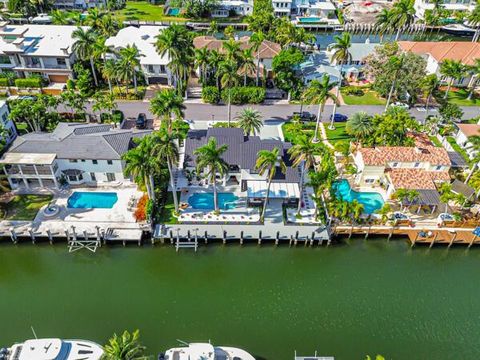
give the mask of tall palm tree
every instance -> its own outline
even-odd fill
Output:
[[[361,143],[373,133],[375,129],[373,124],[372,117],[365,112],[361,111],[353,114],[348,120],[345,127],[346,132],[354,137]]]
[[[314,144],[306,137],[300,137],[295,145],[288,149],[288,153],[292,161],[292,165],[295,167],[302,167],[301,173],[301,177],[299,187],[300,187],[299,192],[300,194],[297,212],[297,214],[300,214],[302,203],[302,197],[305,175],[315,164],[315,155],[319,155],[318,146]]]
[[[207,30],[207,35],[213,36],[219,32],[218,25],[217,21],[213,20],[210,22],[209,28]]]
[[[440,65],[440,73],[448,79],[448,86],[444,96],[444,100],[448,98],[448,94],[455,80],[460,80],[465,74],[466,67],[460,61],[448,59],[445,59]]]
[[[259,132],[263,124],[260,112],[250,107],[248,107],[243,109],[241,113],[237,117],[238,127],[241,128],[246,136],[250,135],[254,135]]]
[[[263,222],[265,215],[266,209],[269,199],[271,185],[272,181],[275,176],[278,168],[282,173],[286,173],[286,166],[284,162],[280,153],[280,149],[276,147],[272,151],[264,150],[260,150],[257,155],[257,159],[255,167],[261,176],[266,175],[267,184],[267,188],[263,208],[260,217],[260,221]]]
[[[137,184],[146,188],[148,197],[153,200],[155,196],[154,189],[151,178],[153,176],[152,171],[152,157],[151,144],[147,136],[138,141],[137,139],[138,145],[122,155],[122,159],[126,164],[124,171],[126,176],[132,176]]]
[[[109,90],[111,94],[113,92],[112,85],[112,80],[116,79],[117,75],[117,67],[116,62],[112,59],[108,59],[110,60],[106,60],[101,69],[102,75],[107,81],[109,86]]]
[[[209,52],[208,48],[204,47],[205,48],[196,49],[195,52],[195,65],[199,68],[200,72],[200,78],[202,83],[205,84],[207,79],[206,78],[206,68],[208,64],[209,58]]]
[[[174,115],[178,118],[183,118],[184,116],[185,105],[184,105],[182,97],[176,93],[174,89],[165,89],[156,93],[154,98],[150,102],[150,110],[153,114],[167,123],[167,128],[169,133],[173,132],[172,131],[172,119]]]
[[[145,358],[143,355],[146,348],[142,346],[139,340],[140,335],[138,330],[136,330],[131,333],[125,330],[121,336],[114,334],[112,338],[109,339],[108,343],[104,347],[104,354],[102,358],[106,360],[139,360]]]
[[[136,45],[130,45],[130,44],[120,50],[119,53],[120,58],[118,62],[119,70],[119,74],[122,79],[128,83],[132,77],[135,91],[136,94],[138,92],[137,85],[137,71],[140,67],[140,56],[143,56],[139,51]]]
[[[239,81],[237,72],[238,72],[237,62],[236,64],[233,60],[225,60],[219,64],[219,68],[218,70],[221,76],[220,81],[222,87],[226,89],[228,93],[227,97],[228,97],[227,103],[228,121],[228,125],[230,128],[231,118],[231,88],[237,85]]]
[[[392,98],[400,72],[404,67],[405,59],[405,54],[402,53],[402,54],[398,56],[394,55],[388,60],[389,64],[389,71],[391,71],[393,75],[392,83],[390,89],[385,107],[386,112],[389,108]]]
[[[361,203],[356,199],[354,199],[350,204],[350,209],[352,221],[352,227],[354,222],[358,222],[364,210],[364,205]]]
[[[52,23],[55,25],[69,25],[71,21],[70,17],[68,12],[61,10],[56,9],[51,12],[52,19]]]
[[[107,54],[112,52],[112,49],[108,46],[106,44],[106,38],[102,36],[98,36],[95,42],[92,46],[92,54],[95,59],[101,58],[103,61],[104,66],[107,60]]]
[[[392,27],[397,29],[395,40],[396,41],[398,40],[402,29],[403,29],[409,26],[414,23],[415,17],[416,12],[414,6],[414,0],[399,0],[395,2],[391,10],[391,23]]]
[[[375,26],[377,29],[380,35],[382,40],[384,34],[389,33],[392,29],[392,14],[391,10],[385,8],[381,10],[381,12],[377,14],[376,19]]]
[[[474,8],[468,16],[467,18],[470,25],[476,28],[476,30],[474,35],[472,39],[472,42],[477,42],[480,38],[480,3],[478,0]]]
[[[160,163],[167,163],[170,179],[170,185],[172,189],[173,201],[174,199],[175,212],[178,212],[179,207],[178,204],[177,194],[173,170],[175,166],[177,166],[179,159],[179,150],[177,144],[177,138],[172,134],[164,130],[160,130],[154,134],[154,140],[153,153],[157,154],[157,158]]]
[[[225,144],[218,146],[215,138],[211,137],[206,144],[198,148],[194,151],[194,155],[196,155],[196,169],[198,174],[204,171],[208,182],[213,183],[214,203],[215,214],[219,212],[217,196],[216,178],[217,174],[224,178],[228,172],[229,166],[222,157],[229,147]]]
[[[247,79],[248,75],[254,73],[256,68],[253,55],[252,52],[253,52],[252,48],[247,48],[240,52],[239,56],[240,68],[241,73],[243,73],[244,81],[244,86],[247,86]]]
[[[473,150],[472,152],[474,155],[471,161],[473,165],[471,170],[465,181],[466,185],[467,184],[472,176],[478,168],[480,161],[480,136],[472,136],[468,138],[468,142],[471,144],[468,150]]]
[[[264,34],[261,32],[256,32],[251,35],[249,41],[252,45],[252,48],[256,55],[256,86],[259,86],[260,64],[260,49],[263,43],[266,38]]]
[[[469,94],[467,100],[471,100],[475,91],[476,86],[480,77],[480,59],[475,59],[475,61],[474,65],[468,67],[471,74],[471,79],[468,85],[470,89]]]
[[[73,51],[78,58],[84,61],[89,61],[94,79],[95,85],[98,86],[98,81],[95,69],[93,45],[96,41],[98,35],[91,29],[86,30],[83,28],[79,27],[72,32],[72,37],[75,41],[72,47]]]
[[[429,106],[431,102],[431,100],[434,94],[438,89],[440,85],[440,81],[436,75],[437,74],[430,74],[425,77],[420,84],[422,89],[426,95],[426,117],[428,117],[429,111]]]
[[[216,84],[218,89],[220,90],[220,86],[219,79],[220,78],[218,70],[219,65],[224,59],[223,55],[218,52],[218,51],[214,49],[209,52],[208,65],[215,75]]]
[[[95,8],[92,8],[88,9],[88,11],[85,23],[89,26],[95,30],[99,29],[101,26],[101,22],[103,17],[107,14],[106,12],[94,7]]]
[[[331,93],[332,89],[338,84],[335,82],[330,82],[330,76],[325,74],[321,81],[315,80],[311,81],[307,88],[303,94],[303,98],[305,102],[314,103],[318,103],[318,108],[316,124],[314,136],[312,140],[314,142],[318,142],[318,135],[319,127],[323,111],[327,100],[330,99],[337,103],[337,96]]]
[[[240,48],[240,43],[231,38],[226,41],[224,41],[222,46],[225,52],[225,59],[229,61],[238,61],[240,56],[241,49]]]
[[[340,89],[342,85],[343,75],[343,69],[344,65],[349,63],[352,58],[352,54],[350,53],[351,41],[351,36],[349,32],[345,32],[340,36],[336,35],[334,38],[335,43],[332,45],[331,50],[333,51],[332,60],[336,62],[337,65],[340,64],[340,76],[339,83],[336,89],[336,97],[339,98]],[[329,126],[330,129],[335,129],[334,122],[336,111],[336,101],[334,103],[331,122]]]

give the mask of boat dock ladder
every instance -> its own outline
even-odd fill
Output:
[[[180,248],[193,248],[195,251],[196,252],[198,248],[198,239],[196,238],[193,240],[182,240],[179,238],[177,238],[175,244],[176,251],[178,252]]]

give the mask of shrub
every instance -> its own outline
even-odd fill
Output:
[[[112,121],[115,123],[121,123],[124,119],[124,113],[120,110],[114,110],[113,112]]]
[[[231,122],[229,127],[228,122],[217,122],[213,124],[213,128],[226,128],[230,127],[234,128],[238,127],[238,123],[236,122]]]
[[[137,207],[134,213],[134,218],[138,221],[145,221],[147,217],[147,205],[149,201],[148,197],[145,193],[140,199],[137,205]]]
[[[345,87],[347,88],[343,89],[343,93],[346,95],[359,96],[363,96],[365,92],[363,89],[356,87]]]
[[[42,80],[43,79],[34,77],[35,78],[24,78],[16,79],[15,82],[15,86],[19,88],[41,88],[42,86]]]
[[[247,87],[233,87],[229,90],[229,89],[224,89],[221,94],[223,102],[228,103],[229,93],[230,90],[230,99],[232,104],[258,104],[263,102],[265,98],[266,92],[264,88],[252,86]]]
[[[143,99],[145,94],[146,88],[142,86],[138,86],[137,89],[137,94],[135,94],[135,90],[133,88],[129,88],[128,93],[127,93],[125,88],[116,88],[118,87],[113,88],[113,95],[114,95],[116,99],[125,100],[141,100]]]
[[[0,78],[0,86],[5,87],[9,86],[9,82],[7,78]]]
[[[220,94],[217,87],[213,86],[204,86],[202,90],[202,100],[207,103],[214,104],[215,104],[219,103],[220,99]]]

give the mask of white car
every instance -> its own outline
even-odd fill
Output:
[[[394,102],[396,103],[392,103],[390,106],[398,107],[401,108],[409,110],[407,109],[409,109],[409,105],[406,104],[401,102]]]

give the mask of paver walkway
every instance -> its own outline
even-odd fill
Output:
[[[320,122],[320,132],[321,138],[324,144],[328,147],[332,149],[334,149],[334,147],[328,140],[325,127],[323,122]]]

